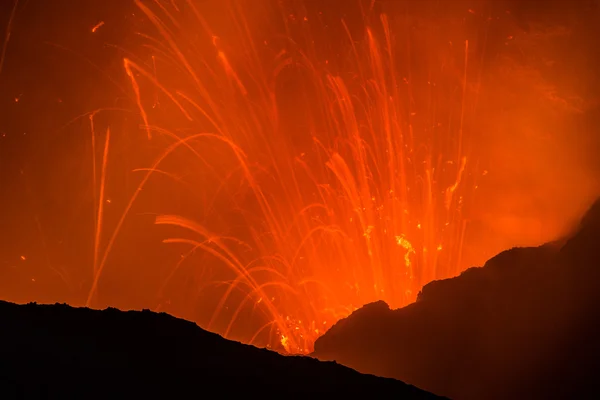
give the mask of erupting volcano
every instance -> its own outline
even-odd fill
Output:
[[[194,184],[202,188],[204,217],[158,215],[156,224],[177,226],[189,231],[189,235],[164,240],[169,243],[185,243],[193,253],[205,252],[208,258],[181,261],[206,264],[218,270],[205,281],[224,284],[207,329],[214,329],[222,315],[227,321],[225,336],[233,332],[240,314],[253,308],[257,319],[265,322],[248,341],[252,344],[263,330],[277,335],[287,352],[309,351],[315,338],[343,315],[374,299],[385,299],[397,307],[413,302],[423,283],[453,274],[459,269],[465,224],[463,212],[478,178],[463,141],[467,96],[468,41],[460,42],[457,49],[441,47],[443,54],[425,54],[458,65],[449,73],[440,72],[442,65],[414,72],[410,63],[427,61],[410,55],[412,40],[400,41],[394,37],[388,16],[367,9],[365,34],[358,44],[343,19],[338,24],[342,38],[324,39],[327,46],[340,49],[339,53],[323,52],[319,34],[310,31],[324,28],[318,14],[299,7],[284,12],[283,21],[287,35],[271,44],[248,31],[245,10],[231,6],[233,33],[224,39],[217,36],[193,3],[162,9],[137,1],[137,5],[160,35],[150,46],[154,56],[151,70],[129,57],[124,60],[148,139],[171,142],[144,176],[165,172],[162,163],[168,156],[184,160],[187,168],[198,168],[202,174]],[[87,304],[92,300],[105,263],[101,256],[95,262],[95,277]],[[438,50],[425,26],[417,37]],[[199,38],[191,41],[189,23],[204,28],[193,32]],[[240,230],[231,227],[233,220],[242,226]],[[98,205],[98,222],[104,212]],[[191,22],[182,16],[192,14]]]
[[[583,209],[597,189],[586,171],[579,148],[551,131],[551,125],[569,126],[571,116],[586,113],[593,101],[575,92],[575,83],[551,82],[556,55],[546,46],[573,35],[562,28],[523,27],[506,2],[454,1],[445,6],[434,2],[340,1],[257,1],[134,0],[131,5],[106,1],[105,12],[83,19],[87,28],[68,35],[84,35],[77,49],[58,42],[44,42],[45,51],[66,57],[71,65],[87,65],[101,79],[103,105],[95,98],[85,110],[72,106],[60,128],[77,132],[56,154],[74,159],[85,176],[53,178],[78,192],[68,200],[84,210],[71,218],[77,228],[67,234],[84,255],[68,264],[50,247],[65,236],[48,234],[43,227],[55,218],[51,209],[35,217],[35,230],[43,239],[33,256],[18,254],[22,262],[38,259],[38,270],[49,269],[46,286],[62,287],[69,302],[95,307],[141,305],[194,319],[204,328],[241,341],[290,353],[310,353],[315,340],[336,322],[367,303],[383,300],[394,309],[413,303],[422,287],[432,281],[455,276],[468,267],[481,263],[507,245],[531,245],[553,238]],[[11,34],[28,10],[16,3],[8,22],[0,66],[11,63]],[[541,174],[539,165],[560,154],[567,160]],[[11,107],[17,107],[31,95],[11,93]],[[509,107],[527,106],[534,118],[527,119]],[[102,63],[86,53],[91,48],[103,48]],[[564,219],[539,223],[557,210],[564,212]],[[519,203],[514,196],[524,188],[532,197]],[[27,300],[36,300],[40,292],[28,287]],[[560,186],[567,181],[579,187],[578,191]],[[536,145],[525,152],[516,142]]]

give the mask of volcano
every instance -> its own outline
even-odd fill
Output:
[[[589,398],[595,392],[600,356],[600,203],[598,199],[584,217],[577,231],[565,239],[538,247],[516,248],[503,252],[491,259],[482,267],[470,268],[457,277],[432,282],[424,287],[415,303],[393,311],[383,302],[369,304],[340,321],[316,342],[314,355],[322,359],[335,360],[364,372],[400,379],[439,394],[458,399],[516,399]]]

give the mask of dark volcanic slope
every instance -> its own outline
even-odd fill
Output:
[[[346,367],[329,362],[322,362],[306,357],[285,357],[270,351],[230,341],[201,329],[193,323],[162,314],[145,311],[124,312],[114,309],[102,311],[70,307],[66,305],[17,305],[0,301],[0,399],[31,398],[81,399],[152,398],[172,399],[197,397],[224,398],[234,395],[254,396],[260,398],[330,393],[336,395],[392,396],[402,399],[433,399],[437,397],[399,381],[360,374]]]
[[[456,278],[433,282],[425,286],[416,303],[399,310],[391,310],[382,302],[367,305],[336,325],[316,342],[314,355],[322,359],[333,359],[364,372],[396,378],[436,393],[458,399],[569,399],[600,398],[600,310],[600,199],[583,219],[579,231],[566,241],[533,248],[517,248],[502,253],[487,262],[483,268],[471,268]]]

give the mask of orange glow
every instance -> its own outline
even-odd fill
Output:
[[[392,21],[384,14],[371,16],[362,41],[356,42],[344,20],[339,27],[346,30],[342,43],[348,56],[343,60],[333,53],[320,58],[310,39],[303,46],[291,32],[276,49],[254,37],[242,9],[233,6],[229,9],[238,32],[225,38],[213,32],[193,1],[185,2],[198,30],[192,33],[177,10],[137,0],[136,4],[159,32],[151,69],[128,57],[123,61],[149,141],[158,135],[173,141],[148,170],[109,240],[102,258],[99,253],[108,139],[107,133],[99,184],[94,282],[87,301],[92,304],[105,263],[121,225],[141,189],[169,157],[185,157],[186,164],[214,173],[212,184],[206,186],[215,213],[224,212],[220,201],[240,210],[239,216],[250,231],[243,237],[230,235],[190,216],[167,215],[156,217],[156,224],[181,227],[185,236],[166,239],[164,243],[177,243],[208,254],[219,267],[223,289],[207,327],[228,336],[239,329],[237,318],[258,307],[266,324],[249,336],[251,341],[268,332],[287,352],[300,353],[311,351],[314,340],[334,322],[366,303],[382,298],[395,308],[413,302],[422,285],[432,280],[454,275],[461,270],[461,247],[466,226],[463,210],[474,189],[474,179],[481,175],[464,152],[469,48],[468,41],[439,50],[430,43],[425,51],[441,52],[463,64],[454,76],[447,76],[439,66],[431,65],[428,76],[412,76],[410,51],[395,34]],[[285,22],[288,32],[297,29],[310,36],[312,17],[290,13]],[[278,87],[282,75],[289,74],[311,87],[294,95]],[[281,108],[293,103],[307,124],[300,129],[283,120]],[[156,90],[174,106],[157,126]],[[197,52],[186,37],[190,34],[204,36],[212,48]],[[431,100],[417,102],[411,98],[414,91],[430,91]],[[227,49],[237,41],[245,46],[243,53],[230,56]],[[456,95],[435,87],[450,83],[461,89]],[[208,160],[215,150],[223,156],[217,167]],[[191,127],[189,135],[176,130],[181,122]],[[175,66],[177,79],[169,79],[168,64]],[[299,150],[294,144],[295,136],[308,143]],[[437,120],[435,110],[456,122]],[[345,69],[334,72],[331,67],[344,61]],[[242,190],[247,194],[244,200],[235,196]],[[313,40],[327,40],[317,35]],[[243,297],[233,295],[241,290]]]
[[[291,353],[310,353],[315,340],[340,319],[367,303],[384,299],[393,309],[412,303],[425,283],[453,276],[508,247],[554,239],[586,206],[587,177],[578,170],[573,137],[551,140],[550,126],[562,115],[585,109],[585,101],[573,101],[541,78],[542,72],[501,58],[510,50],[522,57],[544,46],[524,41],[558,40],[562,32],[526,36],[503,28],[504,8],[492,19],[474,3],[444,19],[437,14],[445,2],[384,2],[361,0],[311,2],[299,0],[171,1],[135,0],[136,9],[119,20],[101,12],[77,27],[87,38],[79,43],[85,62],[96,44],[114,57],[91,69],[115,87],[98,97],[107,108],[68,114],[78,150],[48,149],[80,163],[85,183],[77,188],[77,174],[55,177],[49,200],[32,189],[31,204],[71,208],[76,229],[48,231],[48,224],[63,225],[61,216],[35,218],[35,239],[40,248],[21,247],[9,256],[12,276],[35,283],[31,300],[40,301],[52,285],[68,287],[68,301],[95,307],[150,308],[197,321],[202,327],[234,339]],[[10,93],[10,107],[38,107],[21,88]],[[66,109],[75,102],[66,90],[46,96]],[[84,97],[88,86],[90,79],[84,74],[73,79]],[[51,48],[70,62],[78,51],[66,52],[60,43]],[[432,4],[413,14],[398,4]],[[115,27],[120,23],[135,31],[134,40]],[[3,142],[26,132],[14,129]],[[26,187],[29,170],[18,177]],[[51,272],[28,269],[38,264]],[[549,63],[544,54],[531,57]],[[67,255],[52,251],[61,245]],[[16,262],[22,253],[28,262]]]

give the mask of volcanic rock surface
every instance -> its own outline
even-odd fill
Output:
[[[398,381],[361,374],[346,367],[330,362],[323,362],[307,357],[286,357],[270,351],[227,340],[215,334],[203,330],[193,323],[170,316],[146,311],[93,310],[62,305],[22,305],[0,302],[0,399],[60,399],[73,398],[82,399],[153,398],[170,399],[200,397],[229,397],[241,394],[245,397],[270,398],[293,395],[334,395],[393,396],[400,399],[437,399],[438,397]]]
[[[340,321],[316,342],[314,356],[324,360],[335,360],[363,372],[396,378],[438,394],[455,399],[573,399],[600,398],[600,290],[600,200],[598,200],[583,219],[577,232],[564,240],[534,248],[516,248],[504,252],[489,260],[483,267],[471,268],[455,278],[432,282],[424,287],[416,302],[402,309],[392,310],[383,302],[369,304]]]

